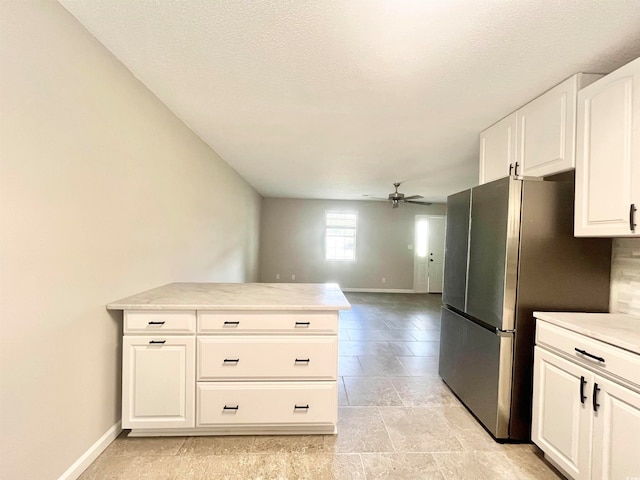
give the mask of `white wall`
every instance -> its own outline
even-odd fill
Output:
[[[423,206],[404,204],[395,209],[385,202],[313,200],[274,198],[264,198],[262,212],[260,259],[260,282],[291,282],[291,275],[296,274],[295,282],[338,282],[342,288],[392,289],[413,289],[414,259],[413,251],[406,247],[414,242],[415,214],[445,215],[446,204]],[[355,211],[358,215],[356,262],[326,261],[324,255],[325,214],[327,210]],[[276,281],[276,272],[282,276]],[[386,278],[386,283],[381,282],[382,277]]]
[[[640,239],[636,238],[620,238],[613,241],[613,249],[611,279],[611,312],[627,313],[631,314],[640,315]]]
[[[2,479],[50,479],[57,478],[120,418],[121,314],[108,314],[104,304],[173,281],[256,281],[261,197],[151,93],[55,1],[3,0],[0,4],[0,304],[1,308],[0,475]]]

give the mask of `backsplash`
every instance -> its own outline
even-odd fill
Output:
[[[610,311],[613,313],[626,313],[640,315],[640,238],[619,238],[613,240],[613,251],[611,277],[611,292]]]

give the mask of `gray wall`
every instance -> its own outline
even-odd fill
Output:
[[[337,282],[343,288],[400,289],[413,289],[413,251],[406,247],[414,242],[414,230],[415,214],[443,215],[447,212],[445,203],[426,206],[404,204],[395,210],[385,202],[312,200],[273,198],[264,198],[262,206],[260,261],[260,282],[291,282],[291,275],[295,274],[297,282]],[[329,262],[324,259],[325,210],[337,210],[354,211],[358,213],[357,262]],[[276,273],[281,275],[280,280],[276,280]],[[386,277],[386,284],[381,282],[382,277]]]
[[[0,1],[0,406],[0,476],[4,479],[55,479],[62,474],[120,419],[121,314],[108,314],[106,303],[173,281],[256,281],[261,197],[152,94],[60,5],[52,1]]]

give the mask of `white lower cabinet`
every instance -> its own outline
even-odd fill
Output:
[[[593,440],[592,453],[593,458],[592,467],[592,478],[607,480],[640,478],[640,394],[606,379],[596,377],[595,381],[600,390],[597,396],[598,410],[594,416]]]
[[[263,425],[316,424],[335,425],[337,409],[337,387],[335,382],[244,382],[221,382],[219,383],[198,383],[198,426],[237,425]]]
[[[123,390],[122,427],[132,429],[131,435],[195,435],[283,433],[335,433],[337,418],[337,398],[338,312],[263,312],[264,319],[259,311],[247,312],[191,312],[126,311],[123,346]]]
[[[195,380],[195,336],[143,336],[125,335],[123,342],[123,375],[122,424],[123,428],[192,428],[195,424],[194,384]]]
[[[587,390],[589,385],[593,385],[593,374],[583,368],[539,347],[535,347],[534,394],[534,404],[532,426],[532,440],[563,470],[576,479],[590,479],[590,459],[593,418]]]
[[[577,480],[590,479],[606,480],[640,478],[640,393],[630,385],[625,385],[633,375],[625,375],[625,371],[634,372],[636,368],[637,355],[591,339],[587,339],[582,335],[543,323],[538,320],[535,350],[532,439],[544,452],[546,457],[570,477]],[[616,352],[632,360],[626,365],[619,363]],[[566,340],[575,336],[574,348],[570,348]],[[585,342],[593,346],[590,352],[582,347]],[[600,351],[594,350],[599,342],[603,345]],[[613,372],[609,366],[617,367]]]

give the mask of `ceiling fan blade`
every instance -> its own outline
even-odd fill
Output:
[[[432,205],[432,202],[425,202],[410,200],[406,200],[405,198],[405,202],[408,203],[423,205]]]
[[[423,196],[419,195],[414,195],[410,196],[404,197],[404,200],[411,200],[415,199],[424,198]]]

